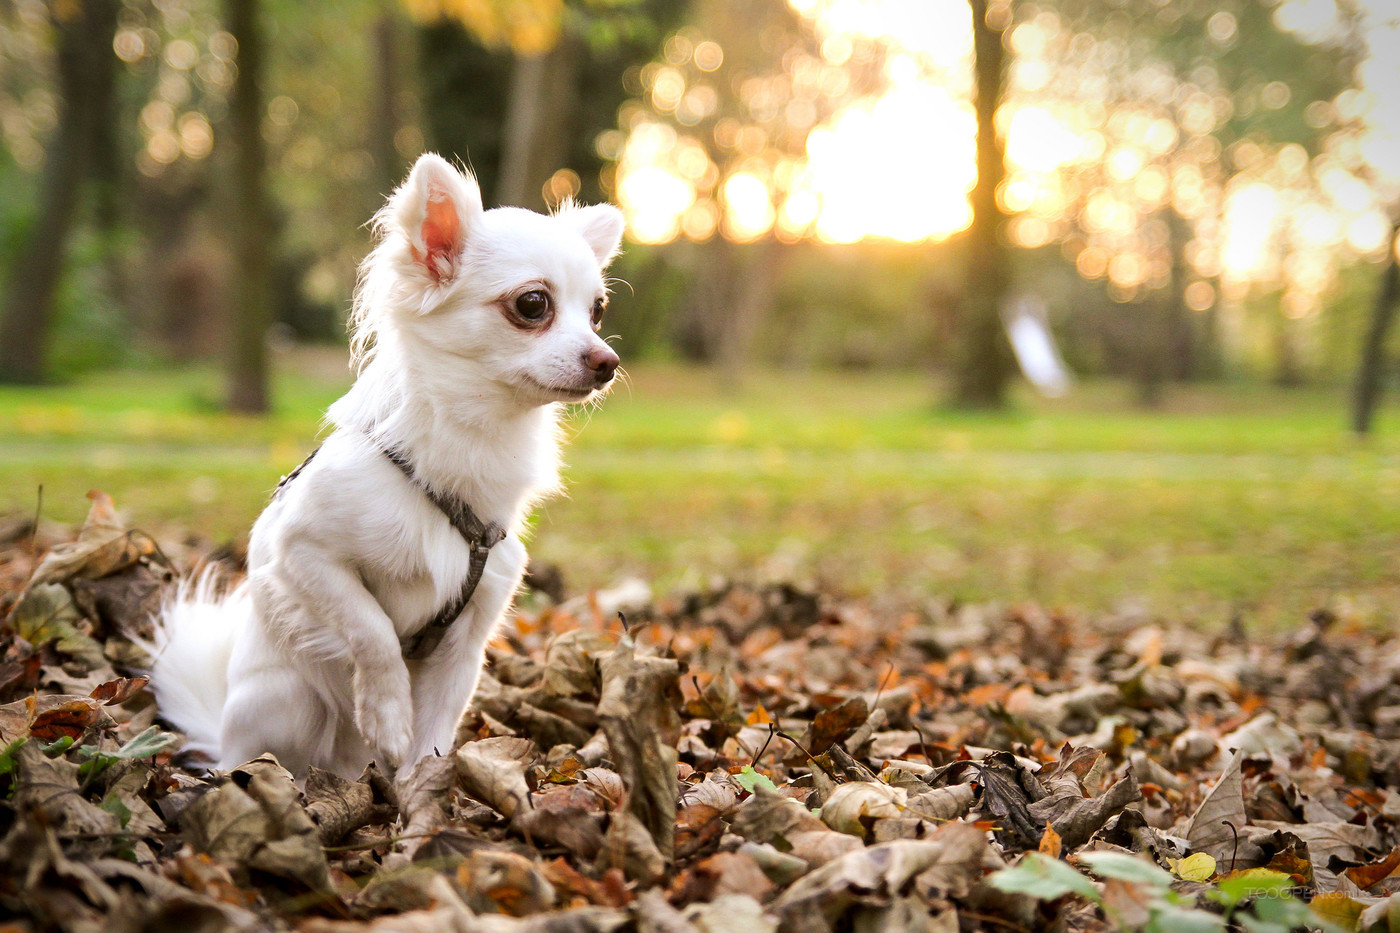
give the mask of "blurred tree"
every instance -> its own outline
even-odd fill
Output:
[[[1380,398],[1383,381],[1386,340],[1400,302],[1400,222],[1391,227],[1383,275],[1374,301],[1371,320],[1365,336],[1353,394],[1352,429],[1359,434],[1368,434],[1372,428],[1374,412]]]
[[[686,18],[687,25],[666,40],[659,57],[627,75],[632,98],[618,112],[619,130],[599,136],[598,148],[619,161],[613,176],[617,197],[628,212],[633,236],[645,243],[664,243],[680,237],[692,243],[677,251],[692,280],[674,324],[677,346],[689,357],[720,363],[725,380],[734,381],[750,354],[751,340],[774,303],[774,294],[791,245],[817,235],[817,199],[807,162],[809,135],[848,103],[870,97],[883,81],[882,48],[864,39],[824,48],[811,23],[782,1],[697,0]]]
[[[0,382],[37,383],[46,378],[46,359],[57,287],[64,268],[69,238],[79,209],[81,195],[103,163],[106,116],[111,107],[116,62],[112,46],[119,3],[115,0],[76,0],[48,5],[56,46],[58,94],[58,123],[44,151],[33,224],[22,247],[16,253],[7,275],[3,317],[0,321]]]
[[[403,0],[412,14],[424,23],[420,45],[425,104],[433,145],[472,164],[488,202],[544,209],[569,196],[600,197],[597,175],[602,163],[592,144],[598,133],[611,126],[618,106],[625,97],[620,76],[630,67],[652,56],[661,37],[685,10],[685,0],[595,0],[468,3],[457,0]]]
[[[263,101],[262,86],[265,53],[259,0],[224,0],[228,30],[237,44],[237,74],[229,103],[230,144],[233,148],[232,211],[234,313],[229,361],[229,408],[240,413],[264,413],[270,409],[269,370],[267,340],[272,318],[272,228],[266,190],[267,159],[262,128]]]
[[[973,218],[965,237],[967,256],[965,286],[955,333],[956,347],[951,357],[955,404],[963,407],[992,408],[1004,406],[1006,386],[1015,369],[1000,317],[1010,282],[1008,247],[1005,235],[1006,217],[998,197],[1006,176],[1004,140],[995,118],[1004,98],[1006,31],[1014,16],[1009,0],[989,4],[988,0],[970,0],[974,45],[977,181],[970,198]]]
[[[1086,277],[1105,279],[1122,318],[1122,344],[1113,355],[1124,360],[1145,402],[1156,401],[1166,380],[1197,375],[1218,356],[1216,332],[1222,297],[1239,304],[1253,280],[1224,254],[1232,226],[1267,224],[1282,200],[1302,207],[1316,181],[1309,162],[1321,154],[1333,132],[1328,103],[1351,83],[1359,56],[1346,42],[1308,42],[1280,26],[1268,0],[1162,5],[1149,0],[1051,0],[1024,7],[1009,44],[1024,68],[1008,122],[1056,119],[1065,129],[1064,153],[1033,152],[1007,182],[1002,198],[1017,214],[1010,227],[1013,242],[1028,247],[1058,241]],[[1281,248],[1293,258],[1252,272],[1261,281],[1283,279],[1286,295],[1272,326],[1280,379],[1297,372],[1292,321],[1314,309],[1327,279],[1323,252],[1306,248],[1296,231],[1286,232],[1259,257]],[[1258,207],[1243,206],[1234,200],[1253,183]]]

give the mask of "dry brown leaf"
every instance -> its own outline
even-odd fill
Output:
[[[820,819],[797,801],[759,786],[754,794],[735,811],[731,819],[731,830],[751,842],[766,843],[804,831],[832,832]]]
[[[908,793],[902,789],[875,782],[852,782],[838,787],[824,802],[821,814],[822,821],[835,830],[864,839],[875,820],[902,817],[908,800]]]
[[[323,845],[334,845],[350,832],[374,823],[392,821],[398,814],[397,796],[390,782],[370,763],[357,780],[353,782],[317,768],[312,767],[306,781],[305,792],[307,813],[316,825],[318,836]],[[412,822],[412,814],[407,821]]]
[[[529,791],[525,776],[526,767],[538,757],[538,751],[533,742],[524,738],[501,737],[484,739],[465,744],[457,751],[456,770],[467,792],[509,819],[528,801]]]
[[[65,737],[78,741],[87,730],[105,721],[110,724],[111,720],[102,711],[98,702],[89,697],[51,697],[44,697],[29,725],[29,733],[33,738],[46,743]]]
[[[1364,865],[1350,867],[1344,870],[1345,876],[1363,890],[1371,888],[1392,875],[1400,865],[1400,846],[1396,846],[1380,861]]]
[[[675,857],[679,860],[687,859],[708,848],[718,840],[725,830],[725,823],[721,817],[727,812],[706,804],[691,804],[678,811],[675,844]]]
[[[191,804],[181,816],[184,838],[198,851],[210,855],[237,873],[253,869],[300,882],[315,891],[331,894],[329,871],[314,822],[302,807],[299,792],[291,776],[270,756],[261,757],[235,769],[228,781]]]
[[[522,917],[549,909],[555,903],[555,889],[535,862],[516,853],[497,849],[483,849],[470,854],[457,867],[455,879],[466,903],[475,913],[501,913],[514,917]]]
[[[948,786],[926,791],[908,799],[906,810],[909,815],[937,822],[959,819],[968,813],[976,801],[977,789],[973,784],[954,784]]]
[[[133,696],[145,689],[149,682],[149,678],[144,676],[130,678],[122,677],[114,680],[105,682],[93,690],[90,696],[103,705],[121,705]]]
[[[602,695],[598,705],[598,718],[608,738],[612,760],[626,788],[626,809],[650,836],[662,858],[669,861],[674,851],[677,798],[676,787],[677,744],[680,737],[680,663],[673,659],[638,654],[633,638],[624,634],[616,649],[601,660]],[[632,838],[630,826],[622,838]],[[626,821],[615,821],[614,826],[626,826]]]
[[[1030,805],[1029,811],[1036,819],[1049,820],[1067,848],[1074,849],[1083,844],[1111,818],[1124,810],[1128,805],[1141,799],[1141,792],[1133,773],[1129,772],[1102,795],[1095,797],[1062,797],[1046,798]]]
[[[60,652],[73,656],[87,669],[97,668],[105,663],[101,646],[78,627],[81,617],[67,589],[58,583],[41,583],[28,588],[6,621],[19,635],[37,647],[53,641]]]
[[[981,877],[986,844],[983,833],[967,823],[951,823],[943,826],[928,840],[901,840],[862,848],[836,859],[800,878],[776,898],[770,909],[781,918],[810,917],[819,916],[831,925],[852,905],[868,898],[888,897],[900,891],[915,877],[931,873],[925,881],[934,888],[948,891],[965,890]]]
[[[833,745],[845,739],[856,731],[868,719],[870,714],[867,702],[862,696],[855,696],[831,709],[822,710],[814,718],[802,744],[812,756],[821,755]]]
[[[1231,830],[1231,824],[1237,830],[1247,822],[1242,786],[1242,753],[1234,752],[1215,784],[1194,813],[1185,835],[1193,850],[1210,854],[1221,864],[1234,868],[1230,861],[1237,847],[1236,832]]]
[[[48,552],[31,577],[29,587],[47,583],[63,583],[78,577],[93,579],[103,577],[132,565],[142,558],[157,553],[154,541],[144,533],[127,530],[117,518],[113,501],[109,495],[99,490],[93,490],[87,494],[92,503],[86,521],[76,541],[56,546]]]

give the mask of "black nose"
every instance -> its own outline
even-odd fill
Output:
[[[620,362],[619,356],[610,348],[606,346],[600,345],[592,348],[584,355],[584,362],[588,369],[593,372],[595,381],[600,386],[605,384],[611,380]]]

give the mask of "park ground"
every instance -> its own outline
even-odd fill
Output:
[[[639,364],[600,408],[575,413],[570,423],[569,498],[550,501],[537,515],[532,553],[560,568],[574,593],[640,576],[660,591],[701,589],[720,577],[793,580],[852,595],[968,602],[1034,603],[1094,613],[1147,614],[1214,628],[1236,619],[1248,627],[1289,628],[1320,607],[1362,624],[1381,625],[1400,619],[1400,426],[1384,416],[1373,439],[1358,441],[1345,428],[1345,390],[1342,386],[1289,389],[1238,383],[1176,387],[1158,411],[1135,408],[1128,388],[1111,382],[1086,383],[1063,401],[1020,396],[1007,414],[967,414],[940,409],[935,382],[918,373],[756,371],[729,385],[710,371],[673,364]],[[0,514],[33,515],[41,484],[45,519],[80,523],[91,487],[109,492],[129,522],[162,539],[238,545],[278,479],[315,446],[324,407],[350,382],[341,350],[297,350],[280,355],[274,416],[252,420],[219,413],[220,376],[210,368],[106,373],[52,388],[0,391]]]

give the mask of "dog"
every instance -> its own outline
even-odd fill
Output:
[[[508,206],[485,211],[475,177],[425,153],[372,221],[378,243],[363,262],[350,317],[351,349],[359,377],[326,414],[334,433],[282,483],[250,533],[247,580],[225,594],[209,573],[183,585],[157,618],[151,683],[162,716],[188,736],[188,748],[227,770],[268,751],[300,779],[314,766],[354,779],[372,759],[393,772],[452,747],[456,725],[476,687],[488,642],[507,612],[527,565],[521,526],[535,503],[560,489],[560,408],[599,399],[614,382],[620,357],[598,334],[608,295],[604,272],[620,248],[624,218],[613,205],[564,205],[550,216]]]

